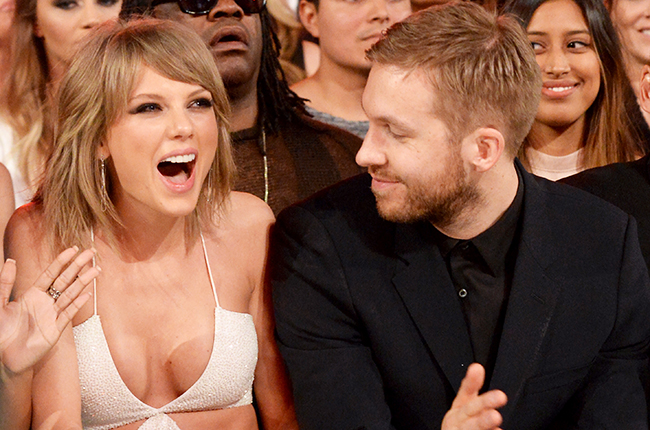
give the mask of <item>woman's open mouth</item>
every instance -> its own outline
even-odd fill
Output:
[[[163,160],[158,164],[157,168],[163,177],[173,184],[182,185],[186,183],[192,176],[196,162],[196,154],[183,155],[171,156]]]

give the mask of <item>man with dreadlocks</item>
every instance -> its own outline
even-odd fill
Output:
[[[285,207],[341,180],[362,172],[353,159],[361,144],[361,138],[311,119],[305,111],[303,101],[289,89],[278,61],[279,42],[272,28],[270,16],[262,0],[124,0],[122,16],[126,18],[144,14],[180,22],[194,29],[204,40],[212,52],[230,99],[232,109],[231,124],[234,156],[239,173],[234,189],[252,193],[265,200],[276,214]]]

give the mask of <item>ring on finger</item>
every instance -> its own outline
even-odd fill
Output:
[[[53,285],[50,285],[48,289],[46,291],[47,294],[52,297],[55,301],[59,298],[62,293],[53,287]]]

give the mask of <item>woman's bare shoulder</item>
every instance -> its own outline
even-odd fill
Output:
[[[47,253],[48,249],[43,231],[43,215],[33,202],[18,208],[11,217],[7,226],[4,239],[5,257],[14,259],[17,263],[17,277],[14,290],[19,293],[26,287],[31,286],[33,282],[46,266],[50,259]]]
[[[203,233],[208,242],[232,247],[247,256],[260,255],[265,254],[269,239],[270,232],[275,220],[273,213],[269,206],[260,199],[248,193],[236,192],[231,192],[220,218],[215,225],[208,229],[203,229]]]
[[[271,209],[265,202],[252,194],[240,192],[231,192],[229,208],[228,207],[226,218],[236,226],[243,229],[256,231],[259,229],[266,230],[275,222],[275,218]]]
[[[43,230],[43,215],[41,209],[34,203],[29,203],[16,209],[10,218],[6,229],[5,244],[13,242],[19,242],[23,243],[28,242],[33,245],[35,240],[40,242]]]
[[[14,196],[13,185],[10,173],[4,165],[5,164],[0,163],[0,204],[11,207],[12,212],[13,210],[14,200]]]

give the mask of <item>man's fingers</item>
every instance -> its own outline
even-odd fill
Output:
[[[472,417],[482,415],[484,412],[492,410],[498,414],[497,409],[504,406],[507,402],[507,396],[501,390],[491,390],[491,391],[484,393],[462,406],[462,410],[465,415]],[[500,425],[499,421],[496,425]]]
[[[475,416],[469,418],[460,425],[460,429],[467,430],[498,430],[503,420],[501,415],[498,411],[491,409],[493,410],[486,410]]]
[[[473,362],[468,368],[466,374],[461,383],[460,387],[451,407],[460,407],[475,398],[478,394],[484,382],[485,376],[485,371],[482,365]]]
[[[485,379],[485,371],[482,365],[473,362],[468,368],[465,376],[462,381],[456,397],[453,402],[450,412],[449,428],[480,430],[496,430],[502,421],[501,414],[496,410],[507,403],[507,396],[501,390],[492,390],[479,395]]]
[[[0,305],[5,306],[9,301],[11,294],[12,289],[15,281],[16,273],[16,265],[15,260],[11,259],[7,259],[2,268],[0,272]]]
[[[46,291],[59,275],[64,268],[74,257],[78,251],[78,247],[74,246],[65,250],[58,255],[55,259],[36,280],[34,286],[42,291]]]
[[[452,408],[446,415],[442,427],[443,430],[498,430],[502,422],[502,417],[497,409],[503,406],[507,403],[507,396],[502,391],[496,390],[492,390],[488,392],[475,397],[465,403]]]

